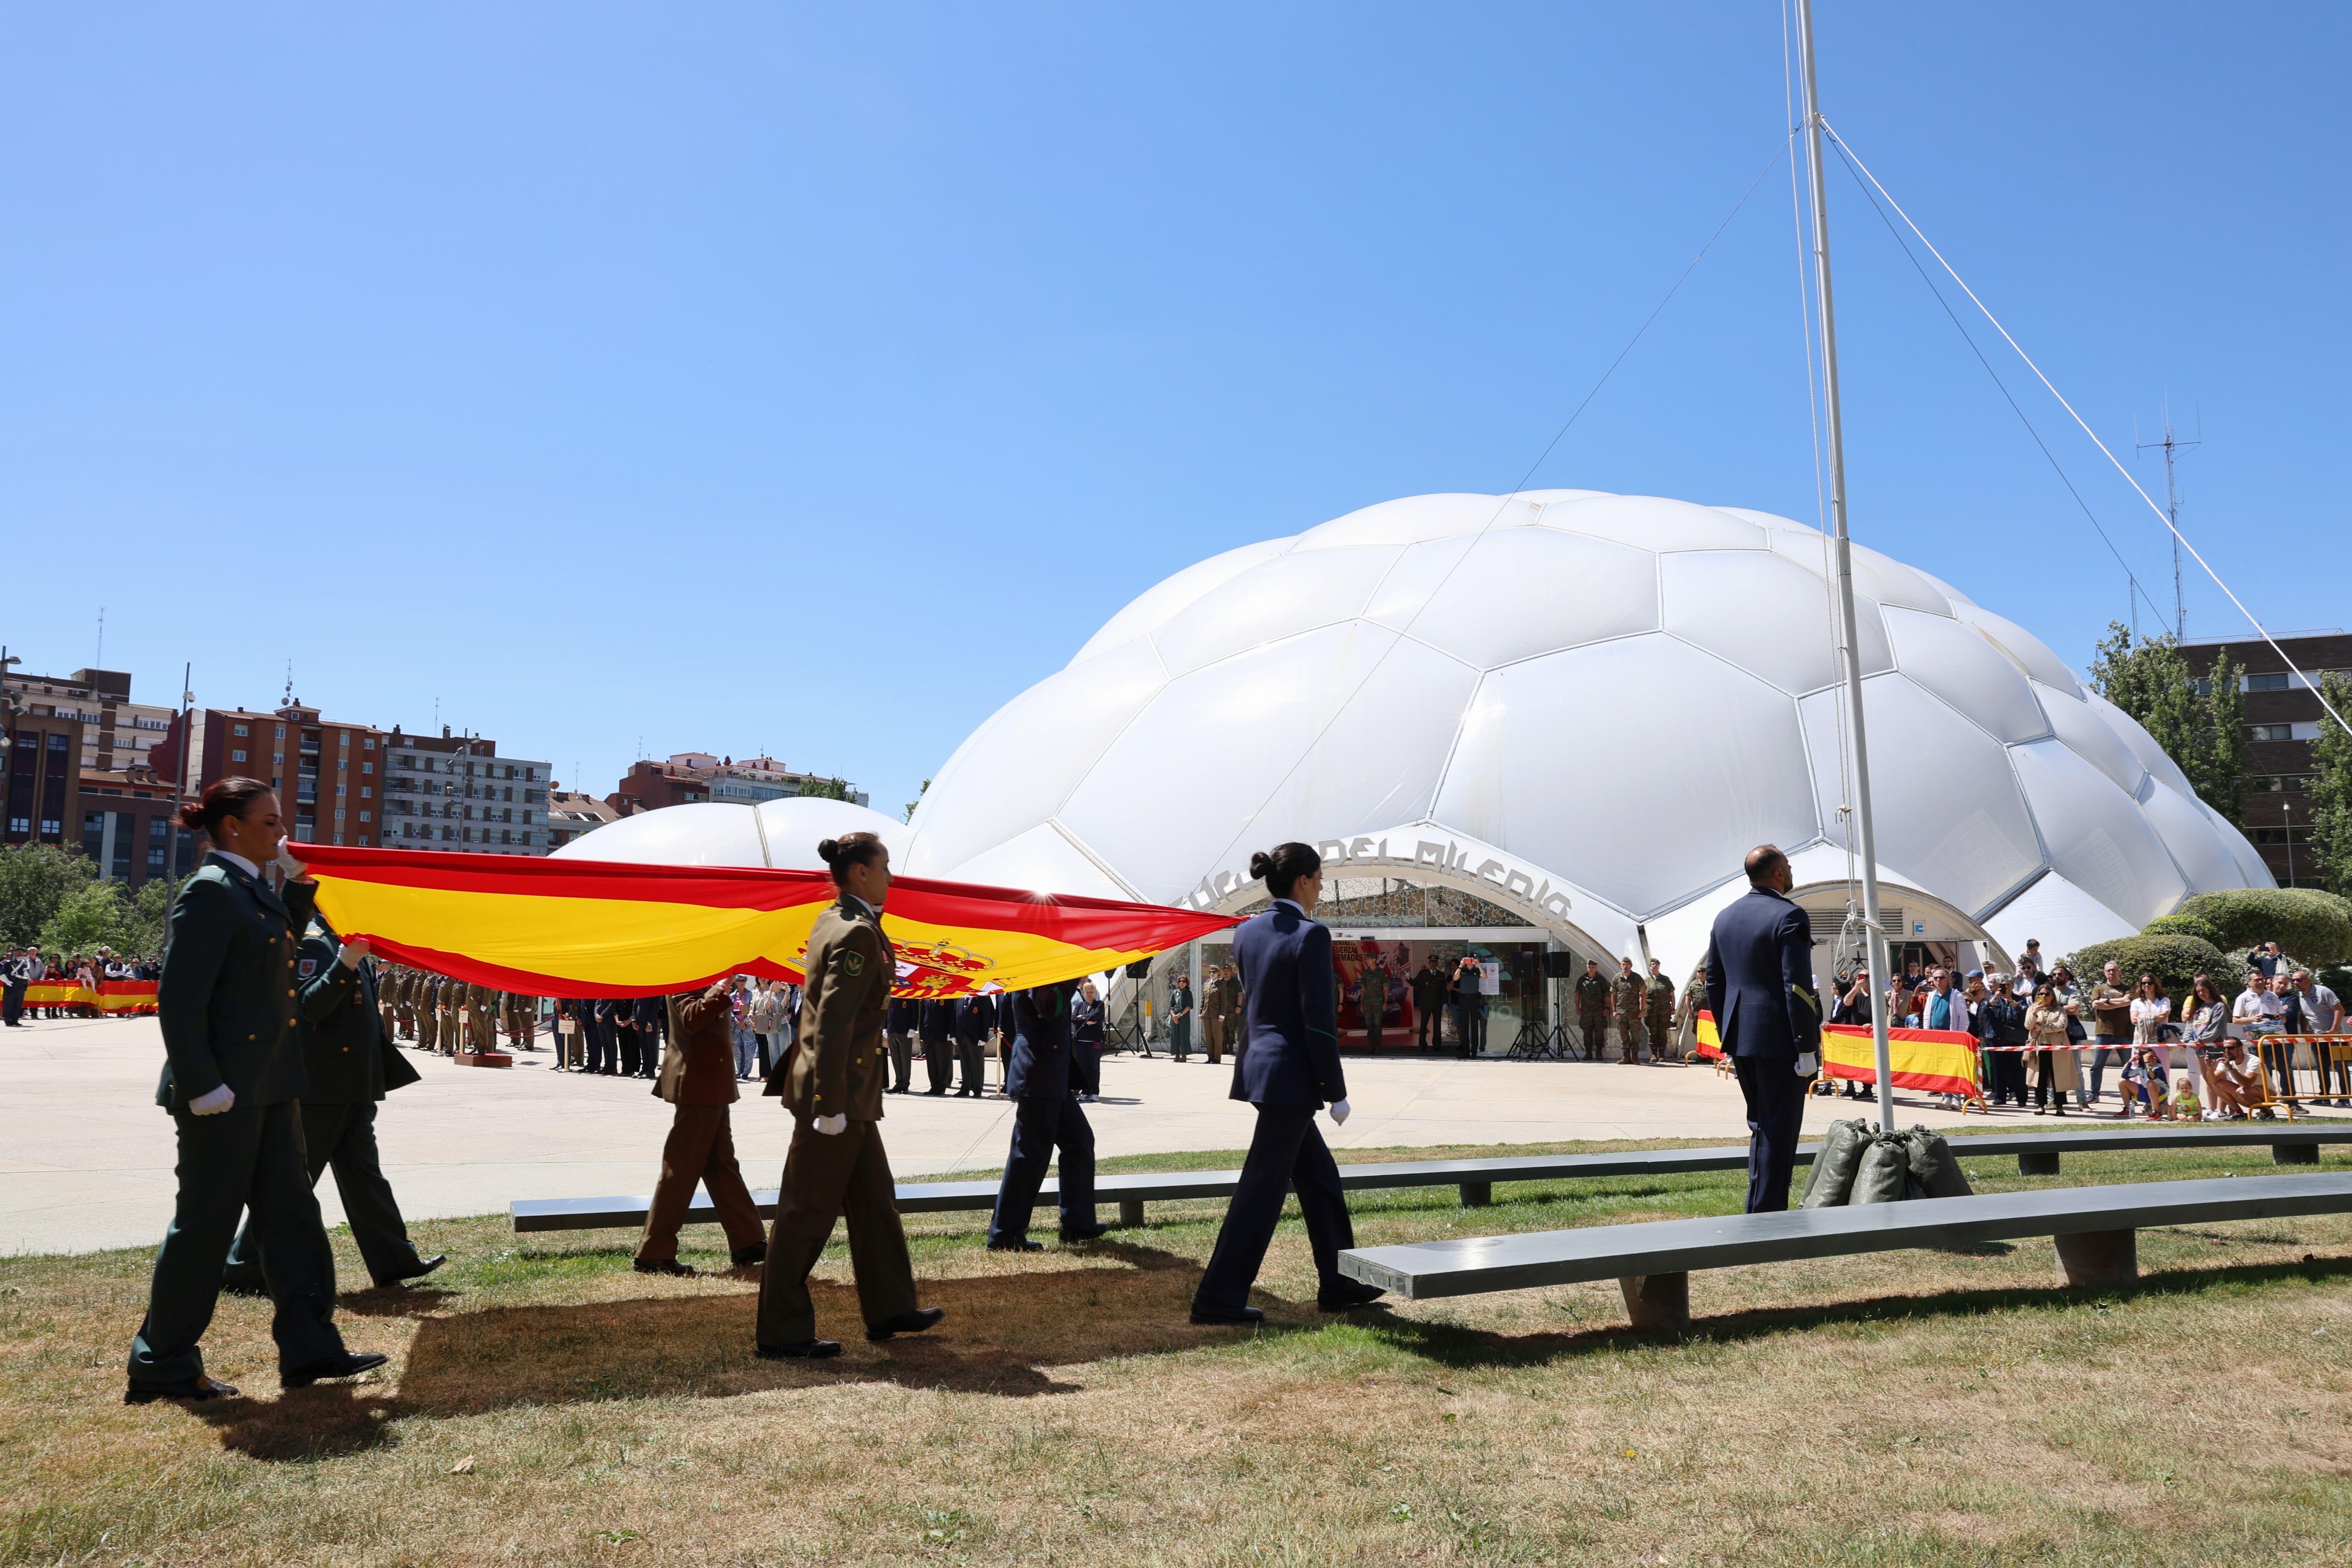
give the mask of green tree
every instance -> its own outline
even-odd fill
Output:
[[[2121,624],[2110,623],[2109,635],[2099,643],[2091,668],[2093,688],[2140,724],[2183,772],[2200,797],[2234,824],[2242,819],[2249,741],[2243,719],[2242,668],[2218,655],[2201,683],[2171,635],[2139,640]]]
[[[801,786],[800,795],[806,798],[819,798],[846,801],[851,797],[845,781],[835,779],[811,782]]]
[[[68,894],[38,933],[42,947],[67,956],[92,954],[100,945],[121,950],[129,945],[125,924],[125,901],[121,886],[110,880],[91,880]]]
[[[2352,733],[2332,719],[2322,718],[2313,754],[2313,773],[2309,786],[2313,849],[2329,891],[2352,897]],[[2352,711],[2352,679],[2332,670],[2322,677],[2322,694],[2337,713]]]
[[[917,800],[906,803],[902,819],[911,822],[913,813],[920,803],[921,798],[926,795],[932,780],[926,778],[919,788]]]
[[[123,913],[124,948],[135,955],[160,956],[163,951],[169,910],[180,881],[157,877],[150,879],[128,901]]]
[[[21,947],[34,942],[69,895],[92,881],[96,868],[78,849],[68,850],[56,846],[33,844],[0,848],[0,944]]]

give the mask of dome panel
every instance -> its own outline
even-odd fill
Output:
[[[1246,650],[1358,616],[1402,552],[1398,547],[1359,546],[1284,553],[1249,569],[1173,616],[1154,638],[1171,675],[1180,675]]]
[[[2192,803],[2228,847],[2238,866],[2244,886],[2261,888],[2276,887],[2275,879],[2259,852],[2244,836],[2209,805],[2191,796]]]
[[[2002,742],[2021,742],[2050,735],[2051,727],[2018,668],[1977,630],[1948,616],[1932,616],[1890,605],[1884,612],[1899,669],[1914,682],[1945,700],[1969,721]],[[1925,744],[1925,735],[1906,735],[1906,740]]]
[[[796,796],[761,802],[755,808],[770,866],[778,868],[818,870],[826,868],[815,847],[825,837],[838,838],[857,831],[872,832],[881,838],[901,869],[911,843],[912,830],[908,824],[854,802]]]
[[[2147,771],[2179,794],[2195,800],[2197,791],[2177,763],[2139,723],[2095,689],[2084,689],[2084,700],[2123,742]]]
[[[1925,574],[1860,544],[1853,544],[1851,551],[1856,591],[1866,593],[1889,608],[1899,606],[1948,618],[1954,612],[1951,605]]]
[[[1543,529],[1515,528],[1489,532],[1475,540],[1457,567],[1444,575],[1404,630],[1476,668],[1492,668],[1536,654],[1658,627],[1656,558],[1651,552]]]
[[[2147,773],[2135,753],[2098,710],[2079,698],[2046,686],[2037,686],[2035,695],[2057,738],[2093,764],[2126,793],[2137,797]]]
[[[2014,889],[2044,864],[2040,841],[2003,748],[1900,673],[1864,681],[1878,860],[1913,884],[1971,915]],[[1841,800],[1837,694],[1834,689],[1800,700],[1826,834],[1842,842],[1836,812]]]
[[[2190,894],[2240,887],[2246,884],[2229,838],[2207,816],[2199,805],[2185,798],[2145,773],[2137,799],[2141,810],[2164,842],[2172,858],[2187,879]]]
[[[2089,763],[2054,739],[2015,747],[2011,754],[2054,869],[2105,906],[2139,925],[2176,907],[2188,891],[2164,845],[2134,800]]]
[[[1961,599],[1955,602],[1955,611],[1959,619],[1977,627],[2021,668],[2043,685],[2080,700],[2084,690],[2071,669],[2035,636],[2002,616]]]
[[[1303,552],[1359,545],[1398,546],[1480,531],[1496,523],[1498,513],[1539,510],[1540,502],[1531,505],[1525,499],[1471,493],[1435,493],[1381,502],[1316,526],[1297,536],[1296,547]]]
[[[1252,823],[1398,639],[1394,632],[1348,622],[1249,651],[1171,681],[1088,772],[1056,818],[1148,900],[1164,901],[1181,897],[1241,844]],[[1451,714],[1434,719],[1409,700],[1389,738],[1370,756],[1352,759],[1365,773],[1364,791],[1374,800],[1399,793],[1399,780],[1418,768],[1433,775],[1454,728]]]
[[[1167,674],[1150,641],[1133,639],[1047,678],[997,710],[941,768],[915,814],[916,841],[908,868],[919,874],[942,875],[1008,838],[1050,817],[1087,771],[1167,682]],[[950,812],[937,809],[942,799],[955,803]]]
[[[623,817],[550,852],[550,858],[650,865],[761,867],[765,863],[759,827],[751,807],[736,803],[702,802],[677,805]]]
[[[1052,825],[1041,825],[993,847],[959,867],[953,879],[1002,888],[1129,900],[1135,895],[1118,884]]]
[[[1597,495],[1543,508],[1540,525],[1652,551],[1687,550],[1761,550],[1768,544],[1765,529],[1716,509],[1657,497]]]
[[[1242,573],[1287,549],[1294,541],[1283,538],[1257,542],[1223,552],[1180,571],[1131,601],[1099,629],[1071,659],[1074,664],[1135,637],[1150,636],[1186,606]]]
[[[1830,626],[1832,615],[1822,579],[1796,563],[1771,552],[1679,552],[1660,556],[1665,629],[1792,694],[1819,689],[1843,678]],[[1894,662],[1877,606],[1857,597],[1857,615],[1865,673],[1892,668]],[[1755,618],[1764,613],[1786,622],[1786,635],[1759,638]]]
[[[1723,880],[1759,841],[1801,845],[1819,834],[1794,707],[1788,696],[1669,637],[1654,634],[1543,656],[1488,674],[1481,683],[1436,803],[1436,818],[1541,866],[1574,868],[1572,880],[1638,918]],[[1604,742],[1611,720],[1596,694],[1622,694],[1668,713],[1705,715],[1701,744],[1679,754],[1612,749]],[[1712,765],[1709,748],[1740,759],[1738,766]]]

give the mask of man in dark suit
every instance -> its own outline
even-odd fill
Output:
[[[608,1076],[615,1075],[618,1066],[618,1024],[628,1005],[625,1001],[600,996],[586,1005],[583,1022],[587,1034],[587,1072]]]
[[[1745,1099],[1751,1136],[1747,1213],[1785,1210],[1807,1086],[1816,1073],[1822,1015],[1814,983],[1810,917],[1786,895],[1794,879],[1788,858],[1775,846],[1765,845],[1751,850],[1744,861],[1750,889],[1716,916],[1706,962],[1707,1006],[1717,1022],[1723,1052],[1731,1058]]]
[[[365,940],[345,944],[321,917],[312,916],[297,953],[298,1027],[307,1083],[299,1100],[299,1115],[311,1184],[331,1165],[354,1242],[376,1286],[388,1288],[430,1273],[445,1262],[445,1255],[421,1258],[408,1236],[392,1188],[382,1172],[374,1129],[378,1104],[388,1092],[421,1079],[382,1029],[375,965]],[[262,1268],[250,1213],[230,1252],[223,1289],[241,1294],[264,1294]]]
[[[1066,983],[1029,988],[1003,997],[998,1011],[1013,1019],[1013,1037],[1006,1088],[1016,1105],[1010,1152],[986,1241],[990,1250],[1031,1251],[1041,1248],[1025,1235],[1048,1163],[1059,1149],[1060,1237],[1065,1243],[1091,1240],[1106,1232],[1094,1215],[1094,1139],[1085,1110],[1071,1095],[1070,988]]]
[[[918,1024],[919,1004],[905,998],[893,998],[886,1010],[885,1035],[892,1068],[893,1082],[884,1092],[903,1094],[910,1091],[914,1037]]]
[[[1244,989],[1244,1048],[1235,1065],[1231,1098],[1255,1103],[1258,1121],[1236,1189],[1192,1307],[1193,1322],[1248,1324],[1264,1317],[1246,1299],[1279,1221],[1287,1187],[1297,1191],[1319,1280],[1318,1307],[1334,1312],[1362,1305],[1382,1293],[1339,1274],[1336,1256],[1354,1245],[1352,1227],[1335,1161],[1314,1122],[1327,1101],[1336,1126],[1349,1113],[1337,1037],[1337,994],[1329,930],[1307,916],[1322,891],[1321,868],[1282,879],[1278,862],[1266,885],[1276,900],[1268,910],[1234,929],[1234,957]],[[1277,858],[1293,849],[1311,858],[1304,846],[1284,846]]]
[[[994,997],[982,995],[962,998],[952,1004],[951,1030],[957,1046],[961,1079],[958,1094],[982,1098],[985,1091],[985,1059],[990,1040],[998,1030],[1012,1021]]]
[[[950,1089],[953,1070],[955,1005],[950,1001],[927,1000],[917,1005],[917,1034],[922,1047],[929,1086],[928,1092],[934,1096],[944,1096]]]
[[[640,1055],[635,1075],[649,1079],[656,1077],[662,1057],[662,1045],[666,1021],[666,1000],[658,994],[636,997],[631,1005],[631,1014]]]

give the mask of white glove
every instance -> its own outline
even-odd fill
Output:
[[[1818,1076],[1818,1063],[1815,1054],[1807,1052],[1800,1055],[1796,1062],[1795,1072],[1800,1078],[1810,1079]]]
[[[814,1131],[823,1135],[837,1135],[845,1131],[846,1120],[845,1112],[815,1119],[812,1124]]]
[[[1335,1125],[1343,1124],[1348,1120],[1351,1109],[1349,1101],[1343,1099],[1331,1103],[1328,1108],[1328,1112]]]
[[[307,875],[307,866],[293,855],[290,848],[291,839],[280,839],[277,855],[271,864],[289,879],[298,879]]]
[[[205,1116],[226,1112],[233,1107],[235,1100],[234,1091],[224,1083],[214,1089],[189,1101],[188,1108],[191,1113],[197,1116]]]

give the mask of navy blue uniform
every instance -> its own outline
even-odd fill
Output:
[[[639,996],[630,1005],[638,1059],[634,1067],[625,1062],[625,1069],[633,1075],[651,1079],[656,1076],[661,1059],[667,1013],[666,999],[660,995]]]
[[[925,1001],[917,1005],[917,1033],[922,1047],[930,1093],[942,1096],[950,1089],[953,1066],[953,1028],[955,1004],[942,1001]]]
[[[1714,922],[1706,961],[1707,1007],[1716,1019],[1723,1051],[1731,1058],[1745,1098],[1751,1135],[1748,1213],[1786,1210],[1794,1152],[1801,1128],[1806,1082],[1793,1069],[1798,1056],[1819,1051],[1822,1012],[1813,985],[1811,919],[1803,909],[1775,889],[1755,887],[1718,913]]]
[[[1072,1095],[1072,1053],[1068,984],[1034,987],[1006,995],[997,1008],[1000,1017],[1009,1013],[1013,1030],[1006,1090],[1017,1101],[1010,1152],[988,1235],[991,1245],[1015,1245],[1024,1241],[1046,1167],[1058,1147],[1060,1225],[1065,1234],[1094,1225],[1095,1147],[1090,1123]]]
[[[1195,1296],[1195,1310],[1223,1310],[1243,1308],[1281,1215],[1286,1187],[1297,1190],[1322,1288],[1345,1290],[1352,1285],[1338,1271],[1337,1254],[1353,1246],[1352,1227],[1335,1162],[1313,1120],[1318,1109],[1347,1097],[1336,1031],[1336,991],[1329,931],[1286,900],[1234,929],[1233,952],[1245,994],[1242,1049],[1236,1060],[1231,1097],[1256,1104],[1259,1118],[1234,1198]]]
[[[985,1044],[998,1029],[1010,1022],[1010,1018],[996,998],[985,995],[963,998],[953,1005],[952,1031],[962,1074],[959,1092],[978,1096],[985,1091]]]
[[[911,1086],[913,1037],[917,1026],[919,1005],[910,999],[894,998],[885,1010],[885,1036],[893,1070],[893,1081],[887,1092],[907,1093]]]

